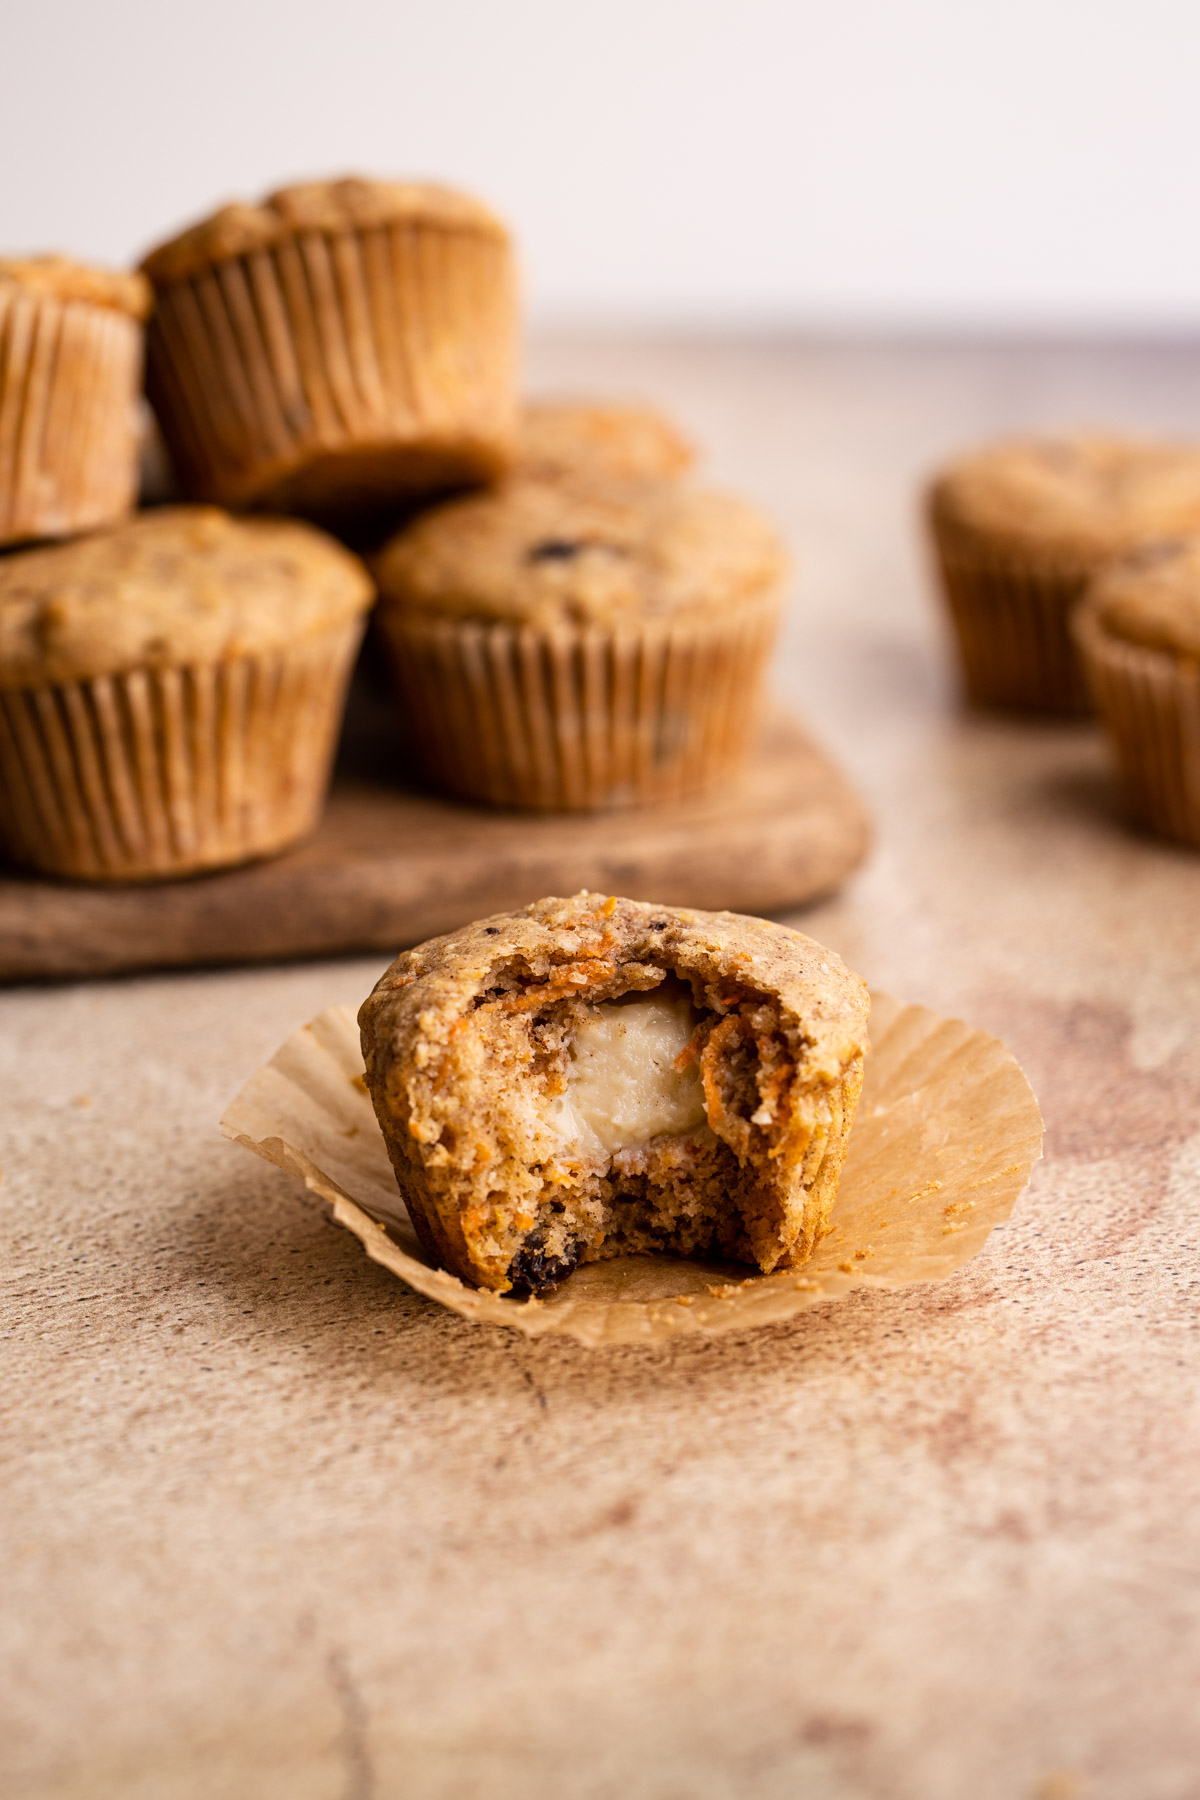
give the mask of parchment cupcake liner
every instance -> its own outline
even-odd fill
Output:
[[[247,1084],[221,1120],[222,1134],[295,1176],[330,1205],[334,1218],[357,1236],[370,1256],[419,1292],[474,1322],[500,1324],[532,1337],[561,1334],[591,1346],[659,1342],[685,1334],[714,1336],[748,1331],[866,1287],[887,1289],[947,1278],[979,1252],[991,1231],[1008,1218],[1041,1152],[1042,1122],[1036,1101],[1019,1065],[1001,1042],[962,1023],[878,994],[873,1003],[865,1084],[828,1232],[802,1269],[763,1276],[740,1265],[662,1256],[621,1258],[579,1268],[547,1298],[518,1301],[467,1286],[429,1262],[403,1207],[364,1083],[355,1008],[332,1008],[295,1033]]]
[[[138,405],[142,375],[143,327],[141,320],[114,308],[0,283],[0,544],[70,535],[115,520],[131,510],[136,494],[139,448]]]
[[[595,810],[671,800],[702,791],[739,767],[761,712],[763,672],[777,629],[778,607],[774,598],[750,603],[710,621],[642,624],[613,630],[565,625],[551,629],[446,619],[383,603],[376,616],[391,663],[406,732],[427,779],[457,795],[498,805],[545,810]]]
[[[256,504],[297,511],[335,510],[486,476],[503,466],[514,430],[515,294],[509,247],[496,236],[414,219],[359,228],[307,230],[171,279],[156,278],[156,308],[149,327],[147,387],[187,493],[237,507]]]
[[[17,862],[51,873],[93,880],[122,881],[174,876],[234,864],[281,849],[312,829],[321,809],[361,622],[357,620],[285,647],[215,664],[141,670],[46,686],[0,689],[0,845]]]
[[[1200,847],[1200,666],[1160,650],[1129,643],[1115,636],[1085,607],[1076,615],[1074,630],[1095,703],[1113,748],[1122,785],[1131,813],[1158,833]]]
[[[1071,633],[1070,616],[1094,570],[1081,564],[1050,560],[1032,562],[933,514],[931,524],[945,596],[958,647],[966,696],[975,704],[1055,714],[1078,714],[1090,711],[1090,698]]]

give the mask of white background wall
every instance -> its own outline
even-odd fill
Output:
[[[633,320],[694,325],[1200,327],[1200,0],[422,0],[7,0],[0,21],[0,249],[59,248],[120,262],[228,196],[253,196],[289,177],[348,171],[437,175],[487,196],[518,229],[534,313],[543,320]]]

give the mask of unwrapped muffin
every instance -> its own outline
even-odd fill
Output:
[[[186,493],[200,500],[340,517],[401,505],[408,497],[494,478],[510,459],[515,422],[516,303],[512,253],[505,227],[475,201],[440,187],[349,179],[284,187],[259,205],[232,204],[151,253],[143,264],[157,295],[148,341],[148,388]]]
[[[551,480],[588,471],[620,480],[666,479],[684,473],[695,462],[695,449],[665,414],[646,405],[580,401],[534,401],[524,406],[517,436],[516,471],[519,475]]]
[[[428,513],[390,542],[375,563],[382,601],[376,618],[390,658],[412,747],[428,778],[458,794],[503,805],[553,809],[593,809],[675,798],[701,790],[738,767],[761,709],[763,672],[777,624],[784,555],[774,530],[744,502],[672,481],[621,483],[579,475],[569,481],[516,480],[491,493],[450,502]]]
[[[363,565],[324,534],[294,521],[234,519],[215,508],[181,507],[149,511],[86,539],[0,558],[0,852],[33,868],[74,877],[126,880],[178,875],[239,862],[280,849],[312,829],[323,801],[350,669],[373,590]]]
[[[1200,530],[1200,446],[1081,436],[1002,443],[956,461],[936,478],[929,493],[929,515],[962,664],[966,692],[972,701],[1027,710],[1074,712],[1087,709],[1088,693],[1071,634],[1070,615],[1089,581],[1112,558],[1162,536]]]
[[[150,302],[150,288],[140,276],[95,269],[54,256],[0,262],[0,545],[67,536],[117,520],[133,507],[137,487],[144,321]]]
[[[434,1260],[475,1286],[521,1295],[550,1288],[579,1265],[623,1254],[659,1252],[721,1256],[767,1271],[802,1264],[826,1230],[862,1083],[869,1005],[866,985],[831,952],[788,927],[733,914],[686,911],[585,893],[493,917],[408,951],[386,972],[359,1012],[367,1084],[404,1200],[422,1243]]]
[[[1093,583],[1075,617],[1076,638],[1098,712],[1113,746],[1122,782],[1132,813],[1156,832],[1200,847],[1200,537],[1151,545],[1109,566]]]

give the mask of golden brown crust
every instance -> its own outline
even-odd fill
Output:
[[[1200,661],[1200,537],[1151,545],[1104,569],[1089,591],[1085,604],[1104,631],[1123,641],[1191,661]]]
[[[274,244],[306,232],[334,232],[409,221],[474,232],[508,242],[506,227],[486,208],[471,197],[434,184],[348,178],[295,184],[275,191],[258,204],[233,202],[150,251],[140,266],[155,284],[172,282],[222,260]]]
[[[14,286],[34,297],[83,302],[126,314],[136,319],[145,319],[151,308],[152,289],[141,273],[103,269],[77,263],[56,254],[21,259],[0,259],[0,284]]]
[[[536,1289],[539,1265],[553,1282],[579,1262],[654,1246],[656,1230],[680,1253],[712,1246],[766,1270],[803,1261],[825,1230],[861,1085],[869,1009],[866,985],[831,952],[790,928],[741,915],[690,911],[584,893],[480,921],[407,952],[388,970],[359,1012],[368,1084],[399,1184],[429,1252],[468,1281],[503,1291],[525,1279]],[[680,984],[693,998],[698,1023],[687,1056],[700,1068],[707,1123],[700,1130],[589,1164],[557,1139],[545,1098],[563,1092],[571,1029],[581,1007],[651,991],[665,982]]]
[[[932,483],[929,502],[935,525],[991,541],[1010,550],[1086,566],[1147,539],[1200,530],[1200,445],[1152,442],[1096,435],[1009,441],[990,446],[950,464]]]
[[[359,560],[316,529],[294,521],[234,518],[214,508],[181,506],[145,512],[85,539],[11,554],[0,560],[0,688],[95,677],[138,668],[164,668],[222,661],[298,641],[366,611],[374,590]]]
[[[695,448],[667,417],[655,409],[644,405],[565,401],[528,403],[520,422],[515,466],[522,475],[551,480],[589,470],[620,480],[660,479],[682,474],[695,462]]]
[[[423,516],[384,547],[375,564],[382,596],[391,603],[451,617],[502,620],[550,628],[559,623],[608,625],[721,611],[762,595],[779,583],[787,563],[776,532],[757,512],[737,499],[671,482],[618,483],[582,473],[569,481],[515,480],[493,492],[450,502]]]

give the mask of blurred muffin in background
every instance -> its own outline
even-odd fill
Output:
[[[685,473],[697,459],[694,446],[663,413],[644,404],[565,401],[529,401],[522,411],[517,438],[516,473],[544,481],[588,471],[620,480],[667,478]]]
[[[373,588],[363,564],[325,535],[297,521],[233,518],[215,508],[161,507],[73,543],[14,552],[0,560],[0,852],[42,871],[99,881],[161,878],[234,864],[281,849],[312,829],[324,798],[347,682]]]
[[[511,461],[516,420],[516,281],[507,230],[479,203],[442,187],[347,179],[285,187],[259,205],[232,204],[153,251],[143,264],[157,301],[148,338],[148,390],[186,495],[235,507],[259,506],[338,520],[398,507],[414,497],[491,480]]]
[[[752,508],[735,499],[674,481],[622,483],[578,475],[570,481],[513,480],[494,492],[443,504],[397,535],[374,561],[382,599],[375,618],[390,661],[411,745],[428,779],[456,794],[501,805],[546,809],[590,810],[672,799],[702,790],[731,772],[743,758],[760,711],[764,668],[776,632],[784,554],[775,532]]]
[[[1155,832],[1200,847],[1200,537],[1150,546],[1110,565],[1093,583],[1074,619],[1075,636],[1096,706],[1112,745],[1131,812]]]
[[[141,276],[91,268],[54,255],[20,260],[0,260],[0,545],[63,537],[108,523],[128,513],[136,498],[144,329],[151,291]]]
[[[1088,710],[1088,692],[1070,629],[1070,615],[1089,581],[1111,558],[1162,536],[1200,530],[1200,446],[1094,435],[999,443],[953,462],[935,478],[928,493],[928,514],[958,646],[967,697],[974,702],[1022,710],[1067,713]]]

